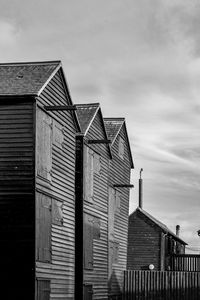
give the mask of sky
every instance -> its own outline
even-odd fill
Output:
[[[200,78],[200,2],[196,0],[85,0],[17,0],[0,0],[0,62],[61,60],[73,102],[78,103],[100,102],[104,117],[125,117],[135,166],[132,175],[132,182],[135,187],[131,192],[130,205],[130,214],[138,205],[138,181],[140,168],[143,168],[143,208],[174,231],[177,224],[181,227],[180,237],[186,241],[192,249],[192,253],[200,253],[200,239],[197,235],[197,231],[200,227],[199,217],[200,203],[199,199],[200,185]]]

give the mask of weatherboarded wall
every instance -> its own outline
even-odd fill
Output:
[[[16,98],[14,99],[9,98],[5,99],[1,99],[0,108],[0,225],[1,247],[0,251],[1,255],[0,269],[1,275],[1,291],[3,295],[7,295],[9,299],[27,299],[27,294],[30,299],[34,299],[34,219],[34,150],[33,127],[33,102],[25,98]]]
[[[108,193],[108,188],[107,184],[108,180],[108,167],[110,158],[107,145],[103,144],[88,145],[85,142],[84,151],[84,205],[84,277],[85,295],[90,293],[91,288],[93,292],[93,299],[107,299],[108,295],[108,287],[107,283],[108,273]],[[86,140],[105,139],[105,134],[100,113],[97,114],[86,136]]]
[[[128,219],[129,207],[129,196],[130,188],[114,188],[113,185],[116,184],[130,184],[130,172],[131,168],[130,155],[127,142],[127,138],[124,125],[123,125],[114,142],[112,146],[112,159],[110,162],[109,175],[109,179],[108,183],[109,187],[109,212],[108,210],[109,218],[109,230],[108,234],[109,250],[109,272],[108,276],[109,292],[110,295],[117,295],[121,293],[123,286],[123,272],[126,268],[127,250]]]
[[[45,105],[65,105],[69,104],[66,94],[65,88],[62,81],[61,73],[58,72],[51,80],[46,87],[37,100],[36,115],[36,162],[37,166],[36,173],[36,216],[37,220],[36,273],[38,289],[49,286],[51,299],[74,299],[74,271],[75,253],[74,255],[75,223],[74,183],[75,177],[75,135],[76,129],[74,124],[73,113],[68,111],[56,111],[48,113],[41,109]],[[40,237],[40,232],[44,231],[44,241]],[[46,219],[46,224],[42,223],[42,217]]]
[[[155,266],[154,270],[160,270],[160,243],[161,239],[160,237],[161,233],[160,232],[155,225],[146,218],[139,212],[135,212],[137,213],[131,215],[129,219],[128,247],[127,269],[132,270],[148,270],[148,266],[152,264]]]

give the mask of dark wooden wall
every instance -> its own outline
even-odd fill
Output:
[[[108,184],[110,191],[114,192],[116,197],[109,197],[109,210],[108,215],[109,221],[109,230],[108,234],[109,244],[109,275],[108,279],[109,289],[109,295],[116,295],[121,293],[123,286],[123,272],[126,268],[127,256],[127,245],[128,225],[129,203],[129,198],[130,188],[113,188],[113,184],[130,184],[130,176],[131,168],[130,155],[127,142],[127,138],[124,125],[123,125],[112,147],[112,160],[110,160],[109,175],[109,179]],[[119,155],[119,144],[120,138],[124,145],[124,154],[122,159]]]
[[[144,215],[137,211],[129,217],[128,247],[127,269],[132,270],[147,270],[149,265],[152,264],[155,266],[155,270],[160,270],[160,253],[161,243],[160,232],[155,225],[152,224]]]
[[[1,283],[1,291],[3,299],[34,299],[34,265],[35,245],[34,241],[35,235],[34,189],[34,145],[33,130],[34,126],[33,117],[33,102],[26,99],[13,99],[1,100],[0,107],[0,237],[1,245],[0,249],[1,259],[0,263]]]
[[[48,235],[45,242],[50,251],[49,258],[47,249],[45,259],[37,258],[36,269],[36,278],[50,279],[50,295],[52,299],[74,299],[74,275],[75,253],[75,165],[75,137],[76,129],[73,117],[73,113],[68,111],[62,111],[42,112],[41,108],[37,107],[36,116],[38,123],[42,120],[46,123],[46,131],[38,127],[36,133],[38,141],[42,141],[47,133],[46,145],[36,147],[37,162],[36,179],[36,189],[37,193],[36,202],[38,204],[41,198],[46,204],[43,211],[46,211],[46,218],[48,219],[46,232],[48,233],[50,228],[50,238]],[[37,100],[37,106],[50,105],[65,105],[69,104],[63,83],[61,74],[59,71],[48,84]],[[41,166],[46,158],[47,170],[42,169]],[[53,204],[61,206],[54,211],[53,208]],[[57,221],[54,217],[54,212],[57,214]],[[63,216],[59,215],[60,209]],[[45,157],[43,154],[42,148],[45,152]]]
[[[104,144],[89,145],[85,144],[85,154],[88,150],[95,155],[99,155],[100,169],[99,173],[94,170],[93,175],[93,186],[92,190],[93,196],[90,200],[86,195],[86,191],[84,194],[84,250],[85,248],[84,257],[84,280],[85,292],[90,291],[92,285],[93,295],[93,299],[107,299],[108,295],[108,288],[107,284],[108,272],[108,199],[108,188],[107,184],[108,180],[108,169],[110,156],[109,155],[108,146]],[[99,112],[95,118],[86,136],[86,139],[105,139],[105,133],[103,130],[103,123]],[[84,173],[84,179],[86,175],[87,164],[85,156]],[[85,191],[88,190],[87,184],[85,181]],[[90,285],[90,289],[86,288]]]

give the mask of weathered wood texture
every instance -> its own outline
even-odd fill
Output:
[[[127,269],[138,270],[147,270],[149,265],[153,264],[156,270],[160,270],[160,240],[161,242],[160,236],[160,232],[157,227],[150,222],[146,217],[139,212],[135,212],[137,213],[131,215],[129,219],[128,245],[127,265]]]
[[[123,272],[126,268],[127,256],[127,246],[128,224],[129,203],[129,199],[130,187],[119,187],[113,188],[113,185],[118,184],[130,184],[130,177],[131,165],[128,146],[126,133],[124,125],[123,125],[112,147],[112,160],[110,160],[109,169],[109,179],[108,183],[110,191],[116,195],[114,197],[109,195],[109,210],[108,214],[109,218],[109,231],[108,235],[109,243],[109,295],[116,295],[120,294],[122,290],[123,280]],[[122,154],[121,156],[120,149],[120,140],[123,144]]]
[[[35,230],[34,197],[34,151],[33,128],[33,103],[29,102],[28,98],[20,101],[12,98],[6,101],[1,101],[0,106],[0,227],[1,245],[0,249],[1,259],[0,265],[1,275],[1,289],[2,295],[7,295],[9,299],[27,299],[27,293],[30,299],[34,300],[34,248]],[[12,287],[9,285],[12,281]],[[23,278],[23,286],[21,283]]]
[[[87,145],[86,142],[84,150],[86,154],[84,166],[84,182],[85,186],[84,197],[84,243],[85,241],[84,248],[88,245],[88,249],[84,255],[85,263],[87,259],[87,266],[85,265],[84,272],[84,284],[88,285],[92,285],[93,295],[93,299],[107,299],[108,295],[107,279],[108,275],[108,243],[107,239],[108,233],[108,191],[107,187],[108,177],[109,154],[108,145],[104,144],[95,144]],[[103,130],[102,122],[100,112],[98,112],[86,136],[86,140],[91,139],[105,139],[105,133]],[[87,173],[89,169],[88,165],[92,171],[93,176],[88,177]],[[87,154],[91,154],[90,160],[87,163]]]
[[[170,270],[175,271],[187,271],[200,272],[200,255],[188,254],[175,254],[171,256],[170,263],[171,263]]]
[[[200,287],[199,289],[200,281],[200,272],[182,272],[160,271],[124,271],[124,285],[123,300],[134,300],[138,299],[145,300],[154,300],[158,299],[167,300],[196,300],[200,299]]]
[[[58,214],[62,214],[62,222],[56,224],[52,214],[51,223],[51,235],[50,239],[51,245],[49,261],[37,261],[36,277],[50,279],[51,281],[51,299],[74,299],[74,274],[75,252],[75,204],[74,199],[75,177],[75,134],[76,130],[72,112],[68,111],[54,111],[46,112],[37,107],[36,115],[37,123],[38,124],[43,122],[43,128],[38,126],[36,130],[36,135],[37,145],[36,149],[37,165],[36,176],[37,174],[36,182],[37,198],[41,195],[48,197],[52,203],[57,201],[61,208],[57,210]],[[61,75],[59,71],[51,80],[46,87],[37,100],[38,106],[65,105],[69,105]]]

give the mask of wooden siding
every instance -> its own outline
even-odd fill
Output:
[[[176,300],[196,300],[200,299],[200,291],[199,287],[200,277],[200,272],[191,272],[153,271],[124,271],[124,288],[123,299],[126,300],[132,299],[133,300],[139,299],[144,300],[153,300],[158,299],[167,300],[171,299]]]
[[[156,226],[146,218],[139,212],[134,213],[129,219],[128,245],[127,269],[132,270],[147,270],[149,265],[149,264],[153,264],[156,270],[160,270],[160,232]]]
[[[111,268],[111,272],[109,274],[109,295],[117,295],[122,292],[123,282],[123,272],[126,268],[127,258],[127,246],[128,224],[129,202],[129,198],[130,188],[115,188],[115,192],[118,194],[119,200],[116,199],[116,207],[114,215],[114,237],[111,242],[109,252],[109,267]],[[123,125],[112,147],[112,160],[110,160],[109,175],[109,179],[108,183],[111,188],[113,187],[113,184],[130,184],[130,177],[131,165],[128,146],[126,133]],[[120,140],[123,144],[124,148],[122,150],[119,144]],[[112,213],[112,209],[109,213],[109,220]],[[112,228],[109,226],[110,230]],[[118,244],[113,244],[113,242]]]
[[[100,159],[101,169],[100,174],[94,173],[93,184],[93,202],[84,200],[84,213],[94,218],[100,218],[100,239],[93,239],[93,269],[84,269],[84,285],[92,285],[93,295],[93,299],[107,299],[108,295],[108,288],[107,284],[108,272],[108,242],[107,238],[108,234],[108,189],[107,185],[108,179],[108,175],[109,155],[108,146],[104,144],[95,144],[88,146],[84,145],[90,148],[96,153],[100,155]],[[98,113],[95,118],[86,136],[86,139],[105,139],[105,134],[103,130],[102,122],[100,117],[100,113]]]
[[[0,250],[1,258],[0,266],[1,278],[1,289],[2,295],[7,295],[9,299],[27,299],[27,294],[29,299],[34,299],[34,239],[35,235],[34,210],[34,152],[33,129],[34,125],[33,118],[33,104],[27,97],[22,100],[12,99],[1,101],[0,106],[0,228],[1,246]],[[23,280],[23,286],[21,283]]]
[[[48,178],[43,178],[39,173],[36,180],[36,188],[38,192],[48,196],[54,200],[62,201],[62,207],[63,221],[61,225],[52,223],[51,228],[51,262],[47,263],[37,261],[36,277],[51,279],[51,299],[74,299],[74,281],[75,247],[75,204],[74,200],[75,172],[75,136],[76,130],[73,117],[73,112],[65,111],[52,111],[47,113],[51,121],[52,134],[51,137],[51,159],[49,160],[50,166]],[[55,105],[64,105],[69,104],[65,91],[60,72],[58,72],[48,84],[38,99],[37,103],[39,107]],[[61,130],[63,137],[54,138],[55,130]],[[42,132],[38,129],[37,136]],[[57,129],[53,124],[58,124]],[[36,153],[37,156],[42,153]]]

